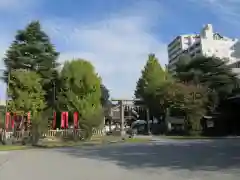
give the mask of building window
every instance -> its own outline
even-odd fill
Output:
[[[190,47],[189,50],[189,51],[193,51],[194,49],[194,47]]]
[[[196,51],[196,54],[201,54],[201,50],[200,49]]]
[[[240,68],[240,62],[237,62],[236,64],[236,68]]]
[[[200,46],[200,42],[198,42],[194,45],[197,47]]]

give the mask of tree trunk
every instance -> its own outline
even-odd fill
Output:
[[[1,143],[4,145],[6,144],[6,134],[4,133],[6,133],[5,129],[2,129],[0,132]]]
[[[112,129],[112,119],[110,119],[109,122],[109,130],[111,133]]]
[[[32,125],[32,130],[31,135],[32,133],[32,137],[31,141],[33,146],[37,145],[39,141],[40,137],[39,129],[38,125]]]

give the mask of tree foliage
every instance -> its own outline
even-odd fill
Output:
[[[188,130],[199,130],[200,128],[200,121],[201,117],[205,114],[206,108],[205,110],[205,106],[208,101],[208,100],[205,95],[206,95],[207,90],[206,88],[201,86],[197,86],[193,84],[177,82],[178,81],[169,80],[167,80],[163,83],[161,83],[155,93],[156,95],[155,101],[159,102],[159,107],[161,106],[165,113],[170,110],[172,112],[174,112],[174,114],[170,114],[177,117],[180,116],[185,117],[185,124]]]
[[[109,102],[109,96],[110,98],[109,91],[104,84],[101,84],[100,89],[101,87],[101,102],[102,106],[106,106]]]
[[[184,59],[177,64],[177,68],[176,70],[177,74],[176,77],[181,81],[186,82],[191,82],[195,84],[203,84],[211,89],[213,89],[217,91],[217,92],[225,97],[231,93],[238,83],[237,74],[233,73],[231,69],[226,63],[226,61],[213,57],[198,57],[184,64],[183,63]]]
[[[174,102],[172,108],[175,108],[181,110],[185,115],[185,124],[188,130],[189,131],[193,130],[198,132],[201,128],[200,123],[201,118],[205,115],[206,111],[205,105],[207,104],[208,100],[206,95],[207,91],[207,89],[201,86],[198,86],[191,84],[176,83],[172,88],[175,92],[173,98],[172,98]]]
[[[101,103],[101,80],[95,72],[94,68],[90,62],[80,59],[76,59],[78,60],[73,60],[65,63],[63,68],[61,72],[61,91],[58,97],[58,109],[62,111],[79,112],[81,125],[87,127],[91,129],[94,127],[98,127],[103,121],[103,115]]]
[[[226,61],[215,57],[198,57],[192,60],[188,57],[184,56],[177,64],[176,69],[176,78],[182,82],[186,82],[191,83],[196,85],[200,85],[204,86],[208,88],[208,94],[210,102],[209,109],[214,109],[218,105],[219,101],[223,100],[229,96],[238,85],[239,81],[236,74],[232,72],[231,68],[226,64]]]
[[[19,70],[15,70],[11,72],[11,76],[9,86],[9,95],[11,100],[9,102],[9,110],[11,110],[11,112],[20,112],[24,113],[21,115],[26,115],[26,113],[30,112],[32,113],[32,117],[34,117],[38,116],[38,113],[42,111],[45,107],[44,95],[45,93],[42,88],[41,84],[41,80],[40,76],[36,73],[32,71],[28,71],[20,69]]]
[[[135,92],[135,96],[140,98],[144,98],[144,95],[153,92],[160,83],[165,80],[165,73],[154,54],[150,54],[148,57],[147,63],[142,71],[141,76],[138,81],[137,84],[137,86]]]
[[[200,118],[204,115],[206,110],[204,106],[208,103],[208,99],[204,96],[207,94],[207,88],[194,82],[189,80],[188,78],[192,73],[184,74],[185,69],[185,65],[191,61],[185,58],[184,61],[181,61],[181,67],[178,68],[182,70],[181,77],[185,79],[181,81],[176,80],[165,70],[163,70],[154,55],[149,55],[149,58],[143,71],[141,76],[138,81],[135,93],[135,96],[144,100],[144,102],[150,109],[153,113],[155,117],[163,116],[162,120],[164,120],[166,116],[168,110],[179,112],[185,117],[185,123],[188,130],[200,130]]]
[[[41,83],[42,82],[41,78],[36,72],[23,70],[24,69],[20,69],[12,71],[11,72],[11,73],[9,85],[11,88],[9,88],[9,95],[11,99],[8,104],[10,113],[11,112],[16,113],[20,115],[26,116],[29,111],[31,114],[31,125],[32,143],[35,144],[38,142],[40,136],[40,132],[44,130],[43,129],[44,125],[46,129],[47,121],[44,119],[42,119],[42,112],[45,107],[45,101],[44,96],[45,94],[42,88]]]
[[[19,30],[16,35],[15,39],[7,51],[5,56],[4,61],[6,67],[5,76],[5,82],[7,82],[9,72],[20,69],[30,70],[36,72],[40,76],[41,80],[41,85],[46,92],[45,99],[49,106],[52,106],[52,99],[53,87],[52,83],[54,79],[55,74],[57,73],[55,69],[58,65],[57,62],[58,54],[55,49],[46,33],[42,31],[40,23],[38,21],[34,21],[27,25],[27,27],[23,30]]]
[[[156,91],[161,84],[164,83],[167,78],[166,74],[167,74],[163,69],[159,63],[158,59],[156,58],[154,54],[150,54],[148,57],[147,63],[142,71],[141,76],[137,82],[135,93],[135,97],[138,98],[142,99],[145,105],[146,104],[150,109],[150,111],[153,116],[158,117],[160,111],[159,107],[159,102],[156,101],[155,94]]]
[[[104,110],[109,106],[109,91],[102,83],[100,78],[96,73],[94,68],[90,62],[80,59],[65,63],[62,72],[58,71],[59,65],[57,61],[59,54],[55,49],[48,36],[42,29],[41,24],[37,21],[31,21],[24,30],[19,30],[16,34],[15,39],[7,51],[3,60],[6,67],[6,70],[4,74],[4,81],[9,84],[8,94],[9,98],[9,102],[7,106],[9,111],[23,115],[29,112],[31,113],[31,119],[34,126],[32,129],[37,133],[43,119],[47,119],[53,110],[76,112],[74,111],[80,112],[80,125],[91,132],[94,127],[98,127],[103,121]]]
[[[105,117],[108,117],[110,114],[110,112],[112,105],[111,101],[108,99],[110,98],[109,91],[105,85],[103,84],[101,84],[101,104],[103,108]]]
[[[221,126],[219,130],[216,124],[227,124],[226,121],[227,121],[226,114],[223,113],[224,111],[219,112],[219,105],[221,108],[228,98],[228,97],[237,92],[239,92],[239,79],[237,78],[237,74],[233,73],[231,67],[227,64],[227,60],[214,57],[199,57],[192,59],[184,55],[177,64],[176,71],[176,79],[183,83],[190,83],[196,86],[200,86],[205,87],[205,96],[207,100],[205,102],[205,110],[209,114],[216,114],[217,111],[218,117],[215,123],[215,128],[214,132],[221,133],[224,131]],[[194,112],[200,112],[198,110]]]

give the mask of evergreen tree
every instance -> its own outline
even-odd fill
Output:
[[[214,57],[198,57],[192,60],[189,60],[189,57],[184,57],[177,63],[176,74],[176,78],[182,82],[192,83],[196,85],[201,85],[207,87],[209,92],[208,93],[210,102],[209,107],[213,111],[219,102],[225,99],[238,87],[239,81],[236,74],[232,72],[231,68],[227,65],[225,60]]]
[[[143,98],[144,100],[144,96],[150,93],[156,89],[161,82],[165,80],[166,76],[165,77],[165,72],[162,68],[154,54],[150,54],[148,58],[147,62],[143,70],[142,71],[141,76],[138,81],[137,84],[135,92],[135,96],[138,98]]]
[[[19,30],[16,34],[15,39],[6,53],[4,60],[5,65],[7,70],[5,72],[5,82],[9,81],[8,80],[8,73],[11,77],[11,71],[19,69],[24,69],[36,72],[40,76],[41,80],[41,84],[45,92],[46,92],[45,99],[48,105],[48,107],[52,107],[53,97],[53,83],[55,79],[57,71],[56,72],[58,54],[53,46],[50,42],[50,40],[46,33],[42,29],[40,24],[38,21],[34,21],[27,25],[27,27],[23,30]]]

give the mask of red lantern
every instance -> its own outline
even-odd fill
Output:
[[[74,124],[74,128],[76,128],[77,130],[78,126],[78,112],[74,112],[73,116]]]

